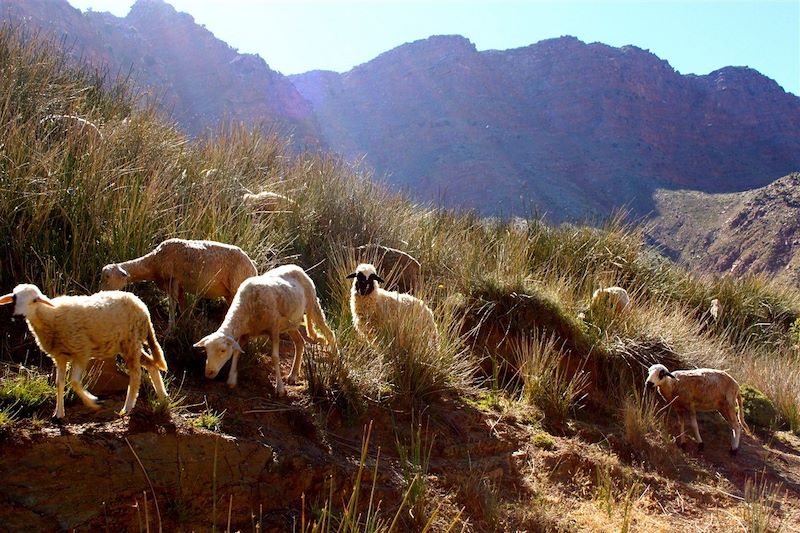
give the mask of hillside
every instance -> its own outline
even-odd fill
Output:
[[[655,240],[663,244],[670,255],[697,270],[721,274],[741,275],[763,273],[782,279],[796,286],[800,285],[800,174],[795,173],[779,179],[764,187],[740,193],[710,194],[693,191],[674,191],[660,190],[655,194],[657,212],[650,232]]]
[[[102,12],[81,13],[65,0],[0,0],[0,20],[63,41],[72,57],[109,71],[110,76],[129,75],[137,87],[159,103],[161,108],[186,132],[194,136],[208,133],[227,120],[294,134],[299,146],[317,146],[320,141],[310,105],[296,90],[286,77],[272,70],[262,58],[256,55],[239,53],[194,21],[190,15],[178,12],[164,0],[138,0],[124,19]]]
[[[726,67],[704,76],[682,75],[652,53],[633,46],[615,48],[599,43],[586,44],[572,37],[545,40],[519,49],[478,52],[471,42],[461,36],[437,36],[397,47],[346,73],[312,72],[290,77],[300,92],[311,101],[324,135],[334,150],[352,157],[362,154],[379,173],[389,173],[391,182],[419,200],[442,200],[445,205],[473,207],[484,215],[546,213],[552,221],[571,221],[608,216],[615,207],[628,206],[634,215],[648,215],[655,206],[651,195],[658,188],[727,192],[756,188],[800,168],[800,100],[751,68]]]
[[[405,532],[596,531],[709,532],[790,530],[800,522],[800,293],[762,278],[699,278],[646,246],[644,230],[613,220],[601,228],[572,225],[551,226],[533,218],[511,223],[421,206],[373,181],[370,172],[335,156],[294,149],[284,136],[236,125],[195,140],[136,97],[130,86],[65,59],[58,43],[41,43],[6,28],[0,34],[0,296],[0,531],[134,531]],[[171,330],[166,293],[149,281],[126,287],[146,304],[170,369],[164,375],[170,401],[158,401],[147,377],[131,413],[119,417],[128,382],[122,359],[85,374],[87,388],[105,401],[96,412],[68,393],[65,419],[54,421],[53,363],[38,347],[9,294],[19,283],[35,283],[48,296],[97,292],[103,265],[141,256],[169,237],[211,239],[241,246],[262,272],[292,262],[308,271],[338,348],[307,342],[301,378],[282,398],[275,395],[275,371],[287,375],[295,351],[288,335],[278,345],[281,361],[273,369],[269,340],[251,337],[238,364],[239,386],[226,387],[227,367],[214,379],[204,378],[204,353],[192,345],[220,326],[227,304],[190,295]],[[400,313],[372,339],[354,331],[348,275],[364,260],[353,246],[378,243],[407,251],[420,261],[422,281],[413,293],[431,307],[437,338],[423,337],[411,314]],[[672,408],[655,395],[641,392],[649,364],[678,368],[723,367],[744,387],[744,416],[751,427],[732,456],[730,427],[713,412],[698,418],[703,442],[677,443],[679,428]],[[283,193],[293,200],[278,211],[251,210],[242,201],[243,188]],[[589,304],[594,289],[615,284],[628,289],[632,304],[622,311]],[[395,287],[397,274],[381,265],[386,289]],[[719,299],[723,312],[712,320],[707,310],[712,298]],[[53,343],[78,331],[53,334]]]

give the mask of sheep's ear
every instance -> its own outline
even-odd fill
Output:
[[[13,302],[14,297],[13,293],[0,297],[0,305],[4,305],[9,304]]]
[[[367,281],[370,282],[374,280],[376,280],[381,283],[384,283],[384,281],[381,277],[376,274],[373,273],[372,275],[371,273]]]
[[[125,278],[129,278],[130,276],[128,272],[123,268],[120,266],[116,267],[118,268],[120,272]]]
[[[37,297],[36,301],[40,302],[45,305],[51,307],[55,307],[55,306],[50,299],[43,295],[39,295],[41,296]]]
[[[209,336],[207,336],[196,342],[193,346],[198,348],[205,347],[209,340]]]
[[[356,277],[358,273],[356,272],[354,272],[346,276],[346,279],[352,279]]]
[[[243,353],[243,350],[237,341],[231,338],[231,342],[233,349],[239,352],[239,353]]]

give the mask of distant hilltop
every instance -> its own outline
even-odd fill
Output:
[[[404,190],[417,200],[476,210],[486,216],[543,215],[554,221],[599,221],[622,206],[635,217],[648,217],[657,209],[652,194],[659,189],[684,189],[708,192],[731,192],[755,189],[800,169],[800,99],[751,68],[726,67],[704,76],[682,75],[652,53],[633,46],[617,48],[598,43],[588,44],[569,36],[546,40],[518,49],[480,51],[462,36],[435,36],[394,48],[345,73],[314,71],[288,78],[272,70],[260,56],[241,54],[162,0],[138,0],[124,19],[97,12],[80,13],[64,0],[0,0],[2,18],[54,34],[70,46],[73,54],[132,77],[138,87],[159,98],[165,111],[186,131],[197,136],[230,119],[291,134],[299,146],[326,147],[351,159],[362,158],[396,189]]]

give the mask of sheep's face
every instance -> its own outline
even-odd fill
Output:
[[[357,267],[356,271],[346,276],[349,279],[354,279],[353,289],[360,295],[365,296],[373,292],[376,287],[377,287],[376,282],[384,283],[384,280],[378,276],[374,266],[370,264],[362,264]]]
[[[232,356],[235,350],[241,353],[243,351],[238,343],[233,337],[216,332],[205,337],[193,345],[196,347],[201,347],[205,348],[207,357],[205,368],[205,374],[206,378],[211,379],[215,378],[221,369]]]
[[[123,268],[116,264],[110,264],[103,267],[101,274],[101,290],[121,290],[128,284],[129,275]]]
[[[659,387],[668,377],[675,379],[674,375],[670,373],[668,369],[663,365],[657,364],[651,366],[648,370],[648,376],[646,381],[646,385],[648,388]]]
[[[35,285],[29,284],[22,284],[14,288],[13,292],[4,296],[0,297],[0,305],[14,303],[14,308],[13,315],[29,316],[34,310],[37,305],[42,305],[54,307],[52,303]]]

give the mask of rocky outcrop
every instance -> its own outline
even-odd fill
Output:
[[[301,93],[312,102],[324,134],[333,148],[353,157],[366,153],[366,160],[398,186],[420,199],[441,200],[448,206],[470,206],[487,215],[546,213],[555,221],[607,215],[613,207],[628,206],[638,215],[647,215],[653,210],[652,193],[657,187],[694,189],[710,192],[739,191],[763,185],[800,167],[800,99],[752,69],[728,67],[704,76],[684,76],[650,52],[631,46],[615,48],[598,43],[586,44],[573,37],[552,39],[514,50],[479,52],[467,39],[457,36],[439,36],[401,46],[345,73],[314,72],[290,77]]]
[[[796,286],[800,286],[800,172],[779,179],[765,187],[739,193],[721,194],[708,194],[686,191],[659,191],[655,196],[658,208],[650,233],[654,241],[665,246],[674,258],[687,264],[694,269],[717,274],[730,274],[736,276],[747,274],[763,273],[780,278]]]
[[[85,14],[71,7],[66,0],[0,0],[0,19],[63,41],[73,57],[107,69],[112,76],[129,74],[139,90],[158,100],[162,108],[169,113],[182,129],[193,135],[201,135],[215,129],[223,122],[234,121],[294,135],[298,146],[318,146],[319,138],[311,107],[286,77],[270,69],[260,56],[239,53],[194,21],[190,15],[178,12],[162,0],[138,0],[124,19],[105,13],[89,11]]]

